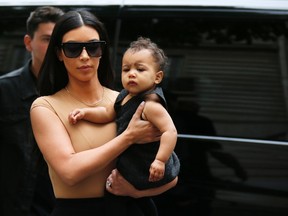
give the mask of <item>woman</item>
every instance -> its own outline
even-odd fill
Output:
[[[117,135],[125,130],[134,113],[141,102],[145,100],[145,107],[142,113],[142,119],[146,120],[152,123],[162,132],[160,142],[155,142],[148,145],[132,145],[118,157],[116,167],[123,177],[138,189],[146,189],[163,185],[177,177],[180,169],[180,163],[178,158],[174,151],[177,140],[177,131],[172,119],[166,109],[167,105],[166,100],[161,87],[159,86],[163,79],[167,62],[167,58],[164,52],[156,43],[152,42],[149,38],[140,37],[131,43],[129,47],[123,54],[121,79],[123,88],[116,99],[113,109],[108,110],[100,106],[73,110],[68,117],[70,123],[76,124],[80,119],[96,123],[105,123],[115,120],[117,127]]]
[[[159,139],[158,135],[150,124],[140,119],[144,104],[139,106],[126,130],[120,135],[116,137],[116,130],[115,123],[99,124],[83,121],[76,125],[69,124],[67,113],[78,107],[89,107],[104,106],[110,109],[119,93],[110,89],[113,78],[113,74],[109,58],[109,43],[106,31],[103,25],[97,18],[87,11],[69,11],[55,24],[45,59],[40,72],[39,83],[41,97],[35,100],[31,108],[31,118],[34,135],[41,151],[48,164],[50,176],[56,198],[56,206],[52,214],[54,216],[62,216],[111,215],[105,214],[106,208],[105,195],[105,188],[111,193],[123,197],[125,206],[120,206],[130,215],[156,215],[152,203],[148,197],[157,195],[175,186],[177,179],[163,186],[157,188],[144,190],[137,190],[131,185],[114,169],[116,158],[133,143],[145,143]],[[140,199],[125,198],[125,197],[142,198]]]

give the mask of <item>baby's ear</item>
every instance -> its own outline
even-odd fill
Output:
[[[156,74],[155,84],[157,84],[161,83],[162,80],[164,76],[164,72],[162,71],[158,71]]]

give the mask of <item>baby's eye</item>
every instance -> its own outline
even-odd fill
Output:
[[[122,72],[128,72],[130,70],[129,67],[122,67]]]
[[[138,71],[141,72],[145,71],[145,68],[137,68]]]

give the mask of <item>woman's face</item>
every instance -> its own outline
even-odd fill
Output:
[[[88,82],[93,79],[97,79],[97,72],[99,64],[100,57],[93,57],[88,54],[84,45],[81,49],[81,53],[76,57],[67,57],[64,52],[62,47],[58,55],[59,60],[63,62],[67,70],[70,81],[74,80],[77,81]],[[82,26],[72,30],[63,35],[62,43],[73,42],[81,42],[79,43],[88,42],[99,41],[99,35],[97,31],[93,28],[88,26]]]

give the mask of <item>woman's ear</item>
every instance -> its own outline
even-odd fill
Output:
[[[162,71],[158,71],[156,74],[155,84],[158,84],[162,82],[160,81],[162,81],[164,76],[164,72]]]

